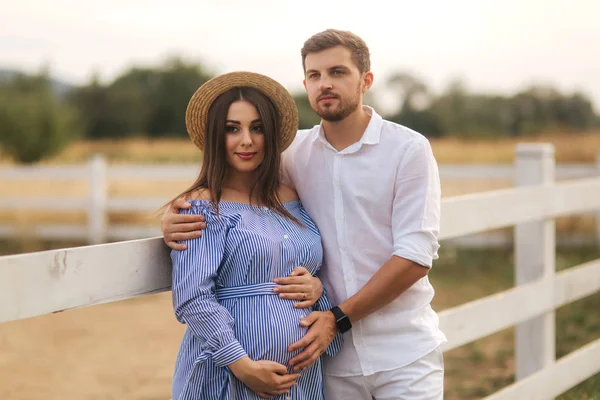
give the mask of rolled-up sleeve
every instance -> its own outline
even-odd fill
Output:
[[[187,249],[179,251],[175,250],[171,251],[172,268],[172,288],[173,304],[175,315],[179,322],[187,324],[193,335],[201,341],[203,350],[207,356],[211,357],[217,366],[224,367],[244,357],[246,353],[234,335],[234,320],[229,311],[218,303],[215,294],[215,281],[218,269],[223,257],[225,241],[227,234],[227,225],[224,219],[215,219],[209,222],[201,237],[181,242],[187,244]],[[196,207],[188,210],[182,210],[182,213],[200,213]]]
[[[440,223],[441,191],[438,167],[429,143],[425,138],[412,141],[397,167],[394,192],[394,198],[392,214],[392,226],[394,245],[393,255],[404,258],[426,267],[431,267],[433,260],[438,258],[438,252],[439,246],[438,239]]]

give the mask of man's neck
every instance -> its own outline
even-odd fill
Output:
[[[351,114],[343,120],[334,122],[326,121],[322,121],[322,127],[327,140],[336,150],[340,151],[360,141],[369,123],[371,116],[365,112],[361,104],[352,114]]]

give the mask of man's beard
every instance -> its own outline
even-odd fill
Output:
[[[339,106],[334,110],[329,109],[325,108],[325,109],[319,107],[319,103],[318,100],[315,107],[311,105],[313,109],[324,121],[331,122],[338,122],[343,120],[351,114],[358,108],[361,89],[360,84],[353,98],[345,101],[341,98],[336,96]]]

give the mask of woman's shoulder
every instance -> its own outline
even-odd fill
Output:
[[[284,185],[280,185],[277,191],[277,195],[281,203],[286,203],[294,201],[299,200],[299,198],[297,192],[292,188],[288,186]]]

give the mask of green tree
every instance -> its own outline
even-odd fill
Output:
[[[401,124],[419,132],[428,137],[438,137],[443,135],[445,130],[440,118],[435,114],[430,111],[429,106],[433,97],[429,91],[427,85],[419,78],[409,73],[404,72],[400,72],[392,75],[387,82],[388,87],[395,91],[399,99],[399,110],[391,115],[389,119],[394,122]]]
[[[1,130],[0,141],[3,151],[20,163],[34,163],[55,154],[78,135],[75,112],[56,97],[52,91],[47,72],[43,72],[38,75],[32,76],[20,75],[8,82],[0,85],[0,124]]]
[[[311,106],[306,93],[299,93],[292,95],[295,101],[298,109],[299,119],[299,129],[309,129],[316,125],[320,123],[321,119],[314,111]]]
[[[176,56],[167,60],[157,72],[157,76],[151,87],[152,91],[149,114],[146,124],[146,131],[152,136],[187,136],[185,122],[185,113],[189,100],[198,88],[212,77],[201,65],[187,63]]]
[[[96,77],[86,86],[74,90],[69,99],[77,107],[82,116],[86,136],[91,138],[116,137],[143,135],[154,137],[175,136],[186,137],[185,113],[188,102],[195,91],[212,76],[202,66],[185,62],[179,58],[170,58],[165,61],[163,65],[157,68],[132,67],[116,78],[113,82],[106,86],[101,85]]]

